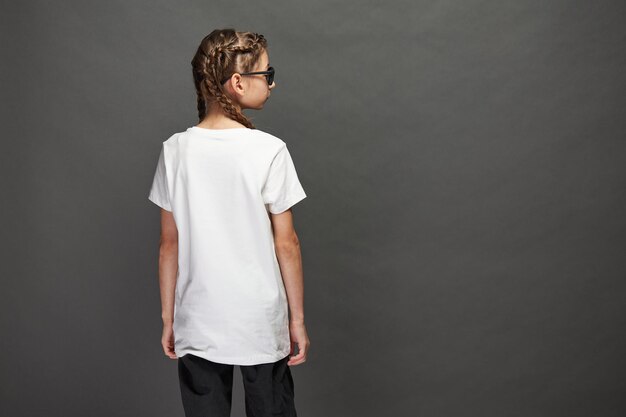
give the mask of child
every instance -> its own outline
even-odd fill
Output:
[[[302,264],[298,238],[293,226],[291,207],[306,197],[285,142],[270,134],[256,129],[241,109],[261,109],[275,86],[265,38],[261,34],[224,29],[215,30],[203,39],[191,63],[197,97],[200,124],[174,134],[163,143],[149,196],[151,201],[161,207],[161,234],[159,256],[159,275],[163,324],[162,346],[167,357],[178,360],[178,373],[185,416],[229,416],[231,407],[233,367],[239,364],[244,385],[246,416],[296,416],[293,381],[289,367],[305,362],[310,342],[304,325]]]

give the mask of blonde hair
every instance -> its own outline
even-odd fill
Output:
[[[267,49],[267,42],[263,35],[257,33],[236,31],[231,28],[213,30],[210,34],[203,38],[191,62],[193,74],[193,78],[197,96],[198,117],[200,122],[205,118],[207,110],[209,104],[217,102],[227,116],[249,128],[254,128],[253,124],[240,110],[225,93],[223,85],[220,81],[236,72],[248,72],[252,71],[263,51]]]

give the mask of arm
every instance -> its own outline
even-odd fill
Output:
[[[291,208],[279,214],[270,213],[274,237],[275,249],[288,300],[290,316],[290,335],[292,343],[292,354],[294,343],[298,345],[299,353],[290,358],[288,364],[295,365],[305,362],[308,349],[310,345],[304,322],[304,309],[303,305],[304,295],[302,260],[299,241],[293,225],[293,218]]]
[[[162,313],[163,327],[162,344],[165,355],[175,360],[173,327],[174,311],[174,300],[178,266],[178,232],[172,212],[161,209],[161,231],[159,251],[159,279]]]

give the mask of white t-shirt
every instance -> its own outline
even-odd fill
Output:
[[[285,142],[270,134],[257,129],[240,128],[215,130],[193,126],[183,132],[175,133],[163,143],[151,189],[148,198],[160,207],[172,212],[178,229],[178,272],[176,285],[173,329],[175,340],[175,353],[179,357],[189,353],[218,363],[248,365],[274,362],[287,356],[291,351],[287,298],[276,255],[269,213],[281,213],[306,197]]]

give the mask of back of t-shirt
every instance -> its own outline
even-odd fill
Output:
[[[173,135],[163,143],[149,198],[153,202],[173,214],[178,231],[179,268],[176,289],[174,328],[177,356],[191,353],[216,362],[245,365],[275,361],[287,356],[290,350],[286,296],[276,256],[269,213],[281,213],[306,197],[285,142],[270,134],[259,130],[243,128],[214,130],[194,127]]]

